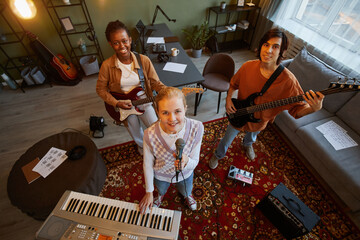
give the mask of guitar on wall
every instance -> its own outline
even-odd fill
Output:
[[[118,100],[131,100],[132,104],[133,105],[131,109],[128,109],[116,108],[111,105],[110,105],[105,102],[105,107],[109,115],[113,118],[115,122],[123,121],[129,116],[134,114],[137,115],[141,115],[145,112],[144,111],[137,108],[138,105],[141,105],[147,103],[154,102],[155,98],[156,97],[150,97],[142,99],[141,99],[137,96],[138,92],[142,91],[144,90],[140,87],[136,87],[128,93],[127,94],[123,94],[112,92],[110,92],[114,98],[115,97]],[[205,89],[201,88],[182,88],[181,90],[185,96],[190,94],[193,93],[203,93]]]
[[[37,49],[39,52],[47,56],[42,56],[43,58],[48,60],[53,68],[55,69],[60,76],[63,81],[68,82],[69,82],[77,80],[78,74],[76,67],[61,54],[57,54],[57,55],[54,54],[39,40],[37,36],[32,33],[28,31],[25,31],[26,35],[34,42],[32,43],[36,42],[36,44],[33,44]],[[38,49],[38,48],[42,48],[43,49]]]
[[[259,93],[253,93],[248,98],[244,100],[239,100],[232,97],[232,101],[236,109],[237,109],[235,113],[230,114],[226,113],[229,121],[233,126],[239,128],[243,126],[248,122],[252,122],[256,123],[261,121],[260,119],[254,118],[254,113],[256,112],[274,108],[298,102],[305,100],[303,96],[304,95],[300,95],[278,100],[261,104],[255,105],[254,102],[255,98],[259,96]],[[329,88],[320,91],[322,94],[327,95],[340,92],[355,91],[360,91],[360,83],[358,80],[345,78],[345,81],[340,82],[341,79],[339,77],[339,81],[330,83]]]

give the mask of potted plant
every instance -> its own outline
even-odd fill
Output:
[[[190,30],[188,29],[182,29],[186,36],[186,39],[190,42],[192,49],[192,54],[194,58],[196,58],[200,57],[202,52],[202,48],[204,47],[206,42],[210,37],[214,35],[213,31],[209,29],[208,24],[206,21],[204,23],[199,26],[200,25],[193,25]]]

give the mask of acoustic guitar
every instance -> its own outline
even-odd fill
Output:
[[[46,51],[52,55],[52,59],[50,61],[51,66],[56,70],[62,79],[66,82],[76,80],[78,76],[78,73],[76,68],[70,61],[66,60],[64,56],[61,54],[54,55],[38,38],[37,36],[32,33],[28,31],[25,31],[26,35],[33,41],[35,41],[39,43]]]
[[[124,121],[128,116],[133,115],[141,115],[145,112],[144,111],[137,108],[138,105],[141,105],[147,103],[154,102],[155,98],[155,96],[142,99],[141,99],[137,96],[138,92],[142,91],[144,90],[140,87],[136,87],[127,94],[123,94],[112,92],[110,92],[112,96],[116,98],[118,100],[131,100],[132,105],[133,105],[131,109],[114,108],[116,107],[110,105],[105,102],[105,107],[109,115],[113,118],[115,122]],[[191,88],[187,87],[181,89],[184,95],[186,96],[192,93],[203,93],[205,89],[201,88]]]
[[[257,123],[261,121],[261,120],[254,117],[254,113],[261,111],[287,105],[305,100],[304,95],[300,95],[278,100],[261,104],[256,105],[254,102],[255,98],[259,96],[259,93],[253,93],[248,98],[244,100],[240,100],[233,98],[231,99],[236,109],[237,109],[235,113],[230,114],[226,113],[229,121],[233,126],[239,128],[243,126],[248,122],[252,122]],[[327,95],[336,93],[341,92],[356,91],[360,91],[360,82],[354,78],[352,79],[345,78],[343,82],[341,78],[339,78],[339,82],[331,82],[329,88],[320,91],[322,94]]]

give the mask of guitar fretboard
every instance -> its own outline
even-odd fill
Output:
[[[141,105],[146,103],[153,102],[155,101],[155,97],[150,97],[148,98],[141,99],[135,100],[133,100],[132,103],[134,106]]]
[[[270,102],[257,105],[250,106],[245,108],[239,109],[237,111],[234,115],[236,117],[241,116],[252,113],[265,110],[274,108],[287,105],[305,100],[303,95],[297,95],[299,96],[295,96]],[[360,89],[358,85],[354,85],[358,87],[356,88],[349,88],[339,87],[329,88],[324,90],[318,91],[324,95],[327,95],[339,92],[341,92],[352,91]]]

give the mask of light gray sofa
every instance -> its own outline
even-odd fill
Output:
[[[358,146],[336,151],[323,135],[316,127],[331,120],[332,120],[346,130],[349,136],[360,145],[360,93],[355,92],[338,93],[326,96],[323,104],[323,108],[319,111],[296,120],[286,111],[277,116],[275,123],[302,154],[312,166],[349,208],[354,212],[360,210],[360,146]],[[304,91],[311,89],[315,91],[322,90],[328,87],[330,82],[337,80],[341,73],[330,67],[303,48],[294,59],[285,60],[283,64],[297,77]]]

